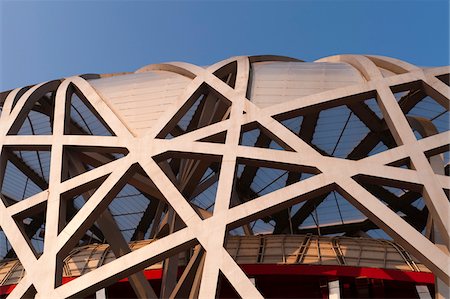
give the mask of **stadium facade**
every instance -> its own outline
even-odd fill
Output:
[[[0,298],[232,298],[431,298],[448,298],[450,266],[449,243],[450,210],[449,197],[449,67],[422,68],[393,58],[365,55],[340,55],[309,62],[287,57],[266,55],[233,57],[207,67],[178,62],[148,65],[132,73],[76,76],[3,92],[0,98],[0,186]]]

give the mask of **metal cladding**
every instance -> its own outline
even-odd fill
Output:
[[[390,269],[422,273],[431,272],[417,260],[405,254],[399,246],[390,241],[366,238],[342,237],[322,237],[311,235],[262,235],[258,236],[229,236],[225,248],[238,264],[301,265],[333,265]],[[63,277],[68,278],[78,277],[117,259],[109,245],[97,243],[78,247],[71,252],[64,260]],[[14,285],[20,282],[25,273],[20,261],[14,259],[1,263],[0,278],[2,285]],[[133,252],[149,244],[153,240],[142,240],[128,243]],[[179,256],[178,266],[186,267],[190,257],[183,252]],[[162,261],[149,266],[143,270],[155,270],[164,268]],[[303,250],[299,250],[299,244],[306,244]],[[261,242],[264,246],[261,252]]]
[[[336,263],[344,268],[352,264],[352,251],[340,252],[346,241],[385,244],[380,256],[368,261],[375,267],[431,272],[436,276],[437,295],[449,285],[449,163],[449,67],[422,68],[388,57],[361,55],[338,55],[310,62],[279,56],[234,57],[206,67],[177,62],[145,66],[133,73],[76,76],[0,93],[0,178],[1,190],[0,213],[0,256],[6,265],[20,265],[22,273],[13,272],[16,286],[7,297],[63,298],[87,296],[126,277],[138,298],[215,297],[220,280],[226,279],[242,298],[261,298],[262,294],[240,266],[247,258],[251,263],[302,264],[307,239],[316,242],[318,260],[309,264]],[[154,267],[162,269],[161,290],[156,290],[148,283],[144,270]],[[76,280],[64,281],[68,270],[78,272]],[[83,263],[78,271],[67,267]],[[89,256],[78,254],[88,248]],[[264,252],[275,252],[268,259]]]

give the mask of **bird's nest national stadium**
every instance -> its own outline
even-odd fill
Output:
[[[311,62],[280,56],[265,55],[232,57],[207,67],[178,62],[149,65],[130,73],[78,75],[0,93],[0,187],[0,298],[389,298],[445,298],[448,294],[450,269],[449,238],[450,227],[449,180],[449,67],[419,67],[393,58],[367,55],[336,55]]]

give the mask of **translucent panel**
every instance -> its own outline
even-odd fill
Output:
[[[115,198],[108,207],[110,211],[126,240],[130,241],[135,229],[136,229],[149,202],[149,199],[147,198],[139,191],[134,187],[128,184],[117,194]]]
[[[34,195],[42,191],[36,184],[23,173],[12,163],[8,161],[6,167],[4,181],[3,181],[1,193],[7,196],[16,201],[19,201]]]
[[[83,102],[77,94],[73,94],[71,99],[70,108],[70,115],[71,121],[75,123],[83,131],[76,130],[75,128],[71,128],[70,131],[73,134],[85,134],[101,136],[112,136],[111,130],[90,110],[93,109]]]
[[[52,125],[50,121],[50,117],[41,113],[31,110],[17,134],[18,135],[52,135]]]
[[[13,153],[17,156],[29,167],[37,174],[41,177],[48,183],[50,168],[50,159],[51,151],[14,151]]]

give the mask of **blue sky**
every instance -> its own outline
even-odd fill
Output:
[[[53,79],[84,73],[108,73],[135,70],[144,65],[167,61],[184,61],[205,65],[236,55],[274,54],[291,56],[310,61],[326,56],[344,53],[357,53],[386,55],[402,59],[418,65],[449,65],[449,0],[370,1],[366,0],[350,1],[156,1],[14,1],[0,0],[0,91]]]

